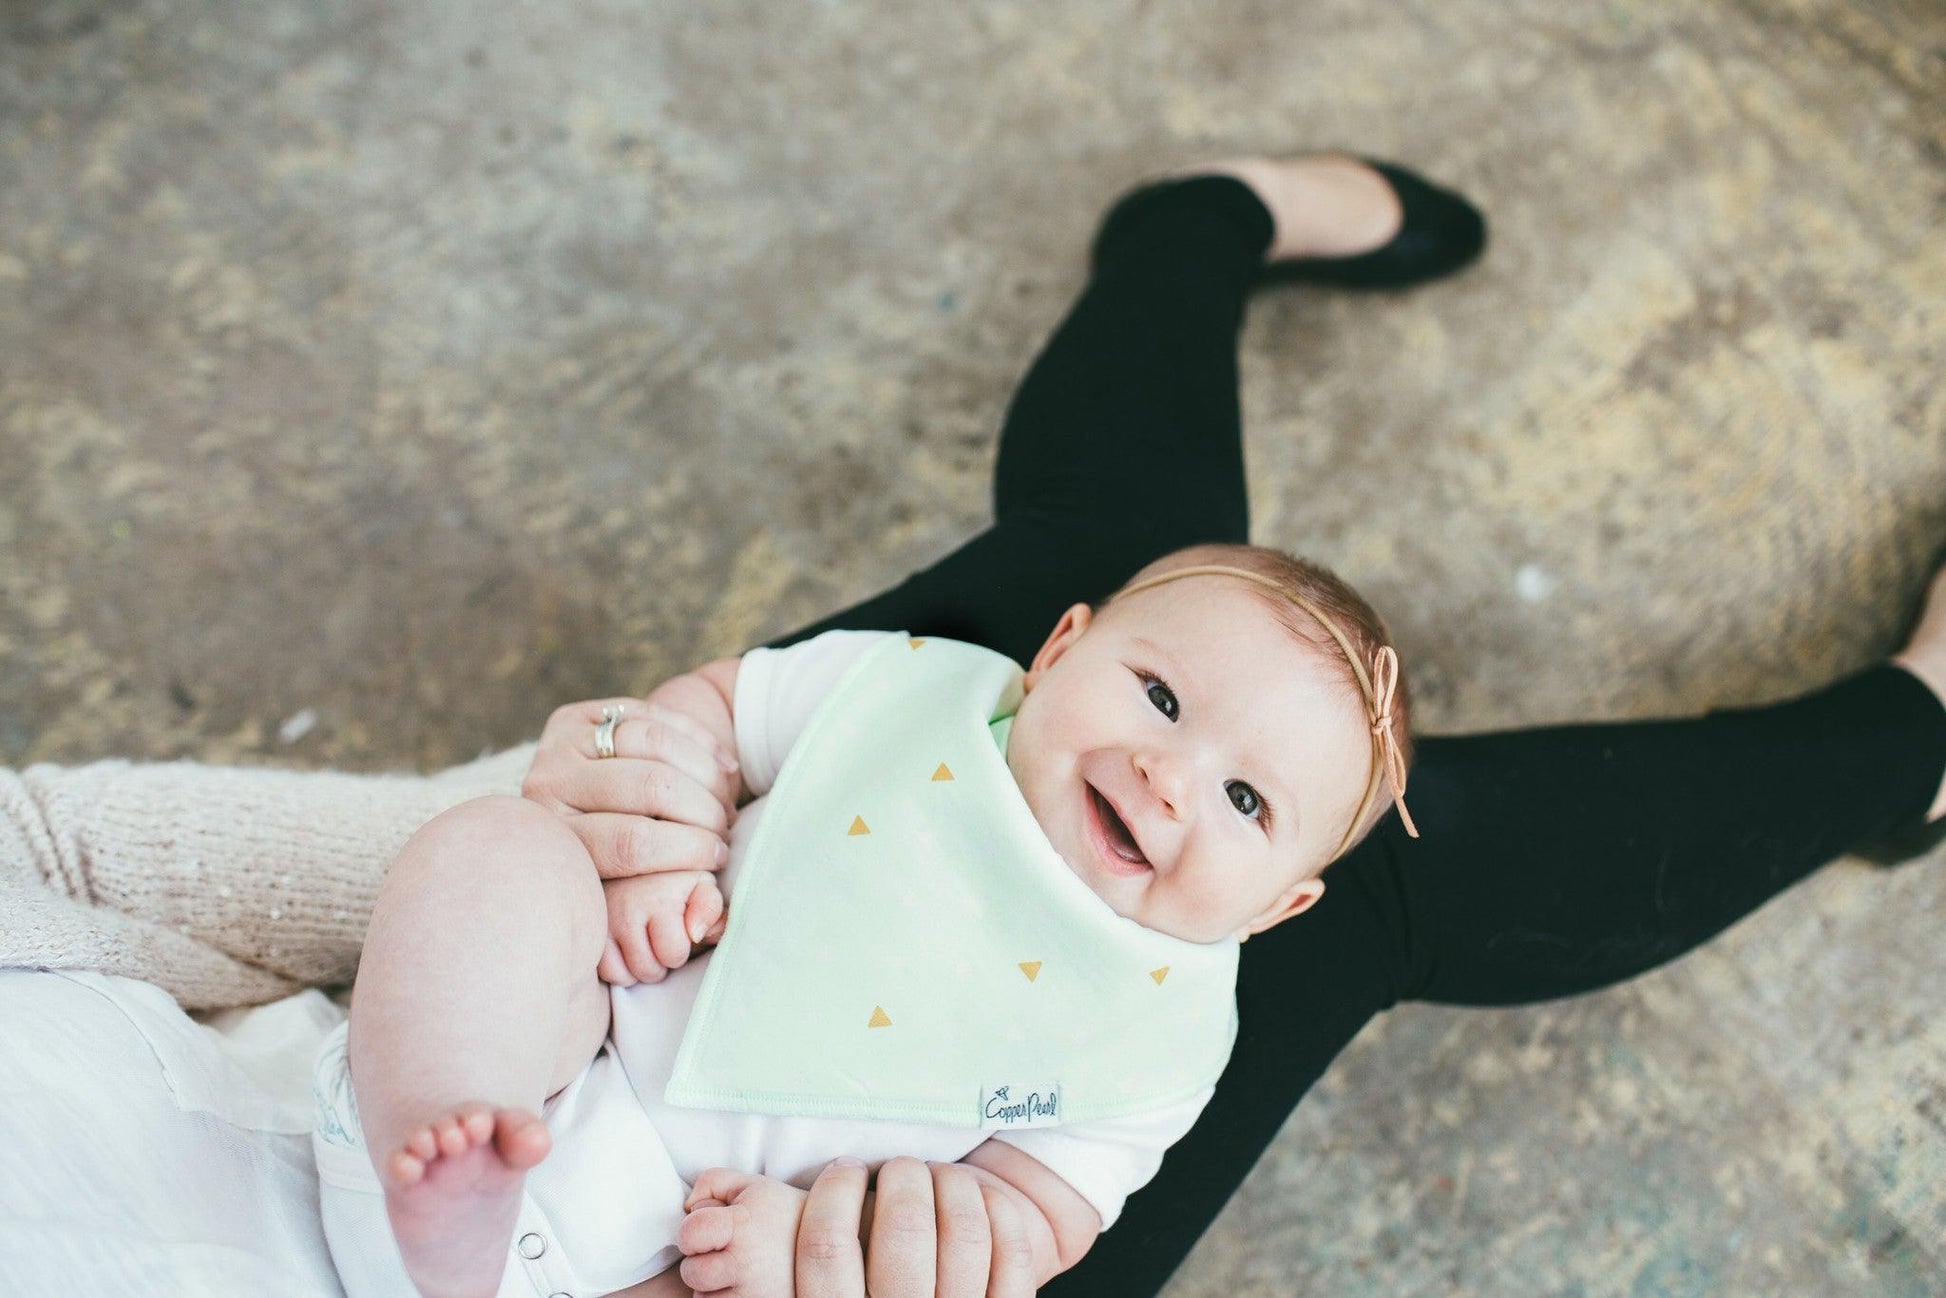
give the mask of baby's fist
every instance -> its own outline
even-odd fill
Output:
[[[699,1294],[731,1289],[740,1298],[792,1298],[796,1237],[807,1193],[773,1178],[718,1168],[699,1176],[685,1205],[688,1213],[678,1230],[677,1243],[686,1258],[680,1265],[680,1278]]]
[[[714,874],[702,870],[644,874],[604,881],[609,938],[597,972],[602,981],[621,986],[660,981],[668,971],[685,965],[697,944],[712,942],[720,935],[725,903]]]

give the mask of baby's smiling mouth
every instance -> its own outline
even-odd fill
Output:
[[[1091,827],[1099,847],[1104,849],[1105,864],[1116,873],[1136,874],[1152,867],[1127,825],[1111,803],[1091,785],[1087,785],[1093,811]]]

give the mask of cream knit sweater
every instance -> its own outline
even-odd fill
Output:
[[[311,985],[349,982],[354,972],[379,880],[409,835],[441,810],[483,793],[517,793],[533,754],[530,744],[430,776],[352,774],[111,761],[71,768],[43,765],[19,773],[0,771],[0,967],[80,968],[130,976],[159,984],[190,1010],[263,1003]]]

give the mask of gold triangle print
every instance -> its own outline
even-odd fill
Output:
[[[855,836],[868,835],[871,831],[861,816],[855,816],[848,831],[848,836]]]
[[[1043,964],[1040,960],[1019,962],[1018,967],[1030,982],[1036,981]]]
[[[926,642],[926,638],[909,638],[909,647],[915,650],[920,649]]]
[[[955,778],[947,765],[943,761],[936,769],[931,778],[933,782],[940,782],[951,781]]]
[[[875,1007],[868,1023],[868,1028],[874,1029],[892,1026],[892,1021],[880,1005]]]
[[[1159,987],[1162,984],[1170,971],[1170,966],[1164,966],[1150,971],[1150,976]]]

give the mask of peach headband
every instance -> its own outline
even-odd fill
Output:
[[[1154,576],[1119,590],[1113,598],[1119,598],[1175,580],[1194,576],[1215,575],[1234,577],[1271,589],[1315,618],[1333,637],[1351,668],[1365,700],[1371,725],[1373,768],[1364,799],[1332,858],[1342,852],[1371,808],[1383,779],[1409,835],[1419,837],[1405,804],[1406,766],[1392,728],[1392,707],[1399,671],[1397,655],[1390,645],[1381,646],[1374,655],[1369,673],[1345,632],[1314,602],[1289,591],[1268,577],[1238,566],[1213,565],[1189,565]]]

